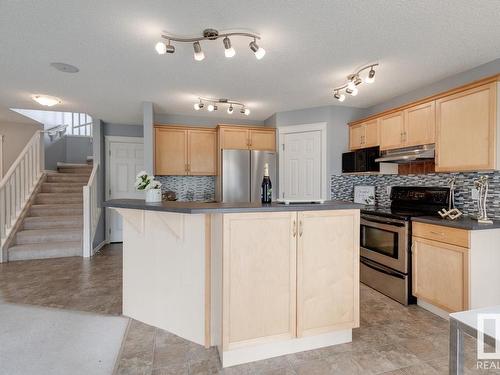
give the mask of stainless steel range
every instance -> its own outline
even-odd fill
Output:
[[[360,281],[405,305],[416,302],[411,292],[411,216],[437,215],[438,210],[449,207],[450,190],[446,187],[396,186],[392,187],[390,196],[391,202],[391,208],[370,207],[361,210],[360,259]]]

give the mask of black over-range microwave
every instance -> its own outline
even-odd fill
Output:
[[[380,153],[379,147],[373,147],[371,148],[367,148],[345,153],[342,154],[342,173],[369,172],[380,172],[380,166],[378,162],[374,161],[379,157]]]

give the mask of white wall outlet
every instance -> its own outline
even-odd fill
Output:
[[[387,195],[390,196],[391,192],[392,186],[387,186],[386,189]]]
[[[474,187],[471,190],[471,197],[473,200],[477,200],[479,197],[479,190]]]

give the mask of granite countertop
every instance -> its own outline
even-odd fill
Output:
[[[326,201],[321,204],[318,203],[294,204],[287,205],[274,202],[270,204],[252,203],[227,203],[185,202],[165,201],[157,203],[147,203],[143,200],[135,199],[114,199],[104,202],[105,207],[134,209],[154,211],[159,211],[190,214],[230,213],[257,212],[301,211],[330,210],[353,209],[361,209],[363,205],[342,201]]]
[[[461,229],[470,230],[480,230],[495,229],[500,228],[500,221],[496,220],[493,221],[493,224],[481,224],[472,218],[468,216],[463,216],[456,220],[443,219],[437,216],[422,216],[418,217],[413,217],[412,220],[414,222],[420,222],[430,224],[440,225],[450,227]]]

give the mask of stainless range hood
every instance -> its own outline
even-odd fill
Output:
[[[375,158],[375,162],[394,163],[407,163],[418,160],[427,159],[434,159],[435,155],[435,144],[429,144],[427,145],[423,145],[405,148],[390,150],[382,152],[380,157],[376,159]]]

